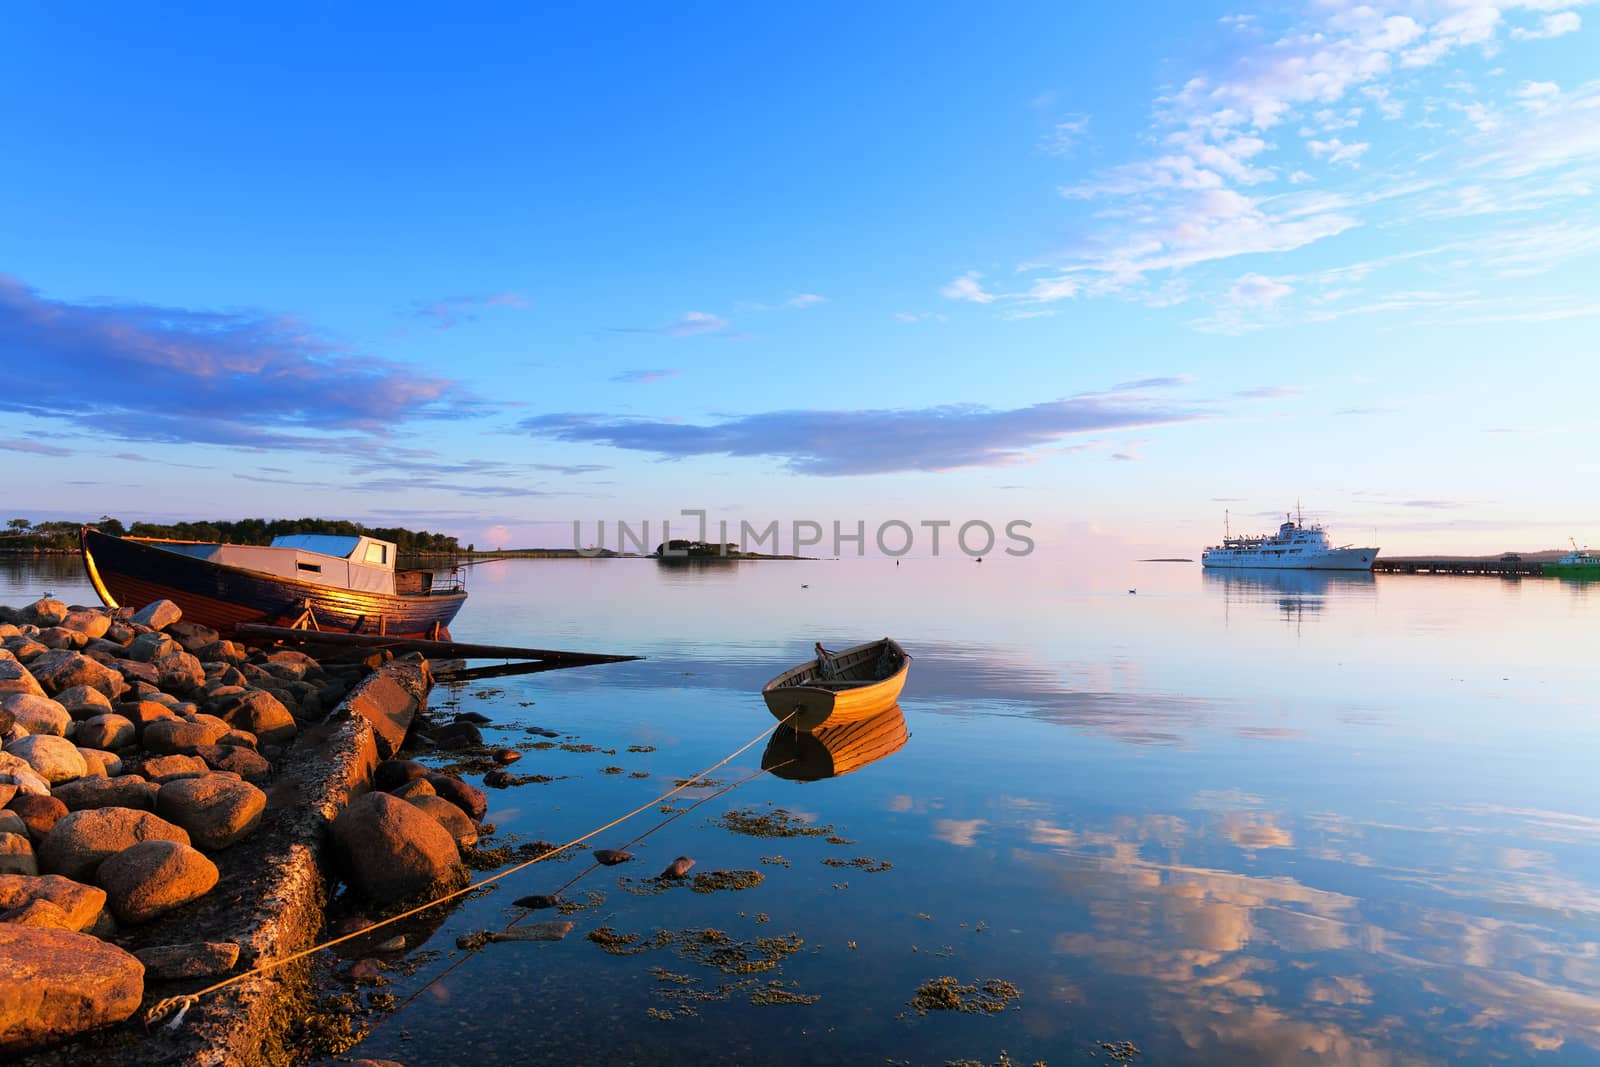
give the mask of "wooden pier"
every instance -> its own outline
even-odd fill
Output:
[[[1528,557],[1518,560],[1507,560],[1496,557],[1455,557],[1449,556],[1427,557],[1418,556],[1380,557],[1373,564],[1374,573],[1517,577],[1537,577],[1543,575],[1541,559]]]

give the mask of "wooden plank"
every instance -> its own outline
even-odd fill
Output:
[[[642,659],[638,656],[577,652],[385,636],[381,635],[307,631],[259,624],[240,624],[234,628],[237,635],[244,639],[257,638],[280,642],[380,649],[402,652],[416,651],[430,657],[464,659],[524,659],[574,665],[619,662]]]

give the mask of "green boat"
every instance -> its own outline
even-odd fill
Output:
[[[1583,580],[1600,580],[1600,554],[1587,549],[1579,550],[1574,545],[1574,551],[1553,562],[1546,562],[1542,566],[1544,576]]]

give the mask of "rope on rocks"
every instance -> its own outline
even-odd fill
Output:
[[[743,778],[719,789],[671,815],[624,844],[624,849],[638,843],[682,816],[756,778],[794,762],[792,758],[769,767],[762,768]],[[399,1014],[428,990],[448,977],[482,950],[483,945],[470,949],[436,976],[430,979],[373,1025],[373,1031]],[[595,863],[559,887],[553,895],[558,896],[583,878],[605,865]],[[535,912],[526,910],[502,927],[502,932],[511,930]]]
[[[248,979],[275,970],[326,949],[356,938],[367,936],[377,929],[406,919],[507,877],[588,840],[669,799],[733,760],[770,735],[764,731],[714,764],[654,799],[591,831],[538,856],[404,912],[388,917],[360,930],[320,943],[223,980],[190,994],[164,998],[151,1007],[144,1017],[146,1028],[174,1012],[178,1013],[165,1027],[176,1030],[189,1009],[201,998]]]

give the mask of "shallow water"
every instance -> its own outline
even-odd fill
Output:
[[[482,712],[507,725],[490,735],[525,752],[512,771],[556,780],[488,792],[498,833],[563,842],[646,802],[750,740],[757,744],[713,776],[725,784],[757,771],[772,721],[756,691],[821,639],[832,648],[892,633],[915,657],[902,705],[911,738],[897,753],[845,776],[802,784],[766,774],[709,801],[631,847],[638,861],[585,875],[566,895],[604,894],[563,943],[494,943],[464,961],[454,938],[513,919],[512,898],[551,891],[589,866],[587,855],[533,866],[450,914],[425,946],[442,954],[387,988],[409,1006],[379,1024],[357,1054],[416,1063],[629,1062],[942,1063],[948,1060],[1085,1062],[1099,1042],[1133,1041],[1148,1063],[1600,1062],[1600,793],[1593,786],[1598,734],[1590,654],[1600,589],[1550,580],[1202,573],[1197,565],[1114,563],[1095,573],[1054,569],[1046,559],[775,562],[664,568],[647,561],[516,561],[472,567],[458,638],[647,655],[643,661],[436,689],[434,705]],[[600,926],[640,935],[714,928],[741,942],[795,935],[804,942],[769,971],[731,977],[672,946],[612,956],[584,936]],[[48,589],[67,600],[93,601],[72,560],[0,560],[0,602],[18,604]],[[756,870],[766,877],[753,889],[632,895],[617,880],[653,875],[681,853],[697,860],[695,871]],[[946,975],[965,985],[1001,978],[1021,992],[999,1012],[915,1011],[918,986]],[[743,837],[717,823],[726,811],[782,807],[849,840]],[[543,727],[606,751],[534,750],[525,726]],[[653,808],[592,843],[615,848],[666,817]],[[752,1005],[771,980],[814,1004]],[[829,866],[826,859],[888,861],[889,869]]]

